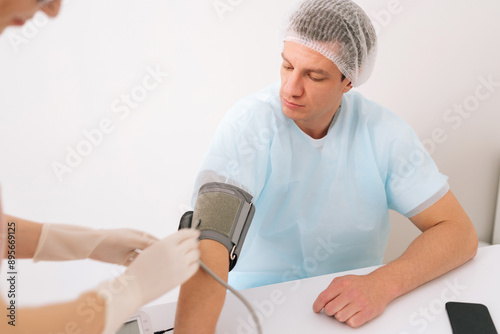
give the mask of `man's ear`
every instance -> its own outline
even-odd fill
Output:
[[[347,78],[343,79],[348,81],[348,83],[345,87],[344,86],[343,93],[347,93],[349,91],[353,88],[352,85],[352,84]]]

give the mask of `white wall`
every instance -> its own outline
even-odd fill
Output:
[[[181,214],[188,208],[192,182],[216,126],[225,112],[236,100],[278,79],[281,47],[277,32],[279,22],[293,2],[283,0],[208,0],[82,1],[66,1],[58,19],[46,23],[42,16],[24,28],[9,29],[0,38],[0,172],[5,212],[38,221],[63,222],[103,228],[126,227],[140,228],[160,237],[174,232]],[[431,138],[434,132],[441,131],[440,142],[429,148],[440,169],[449,176],[452,189],[472,219],[482,240],[490,240],[500,165],[500,85],[499,2],[491,0],[393,1],[358,0],[359,4],[369,12],[379,29],[379,56],[372,79],[359,89],[367,96],[387,106],[411,124],[423,141]],[[24,305],[70,298],[119,272],[117,267],[89,262],[33,265],[30,261],[20,261],[19,299]],[[59,180],[52,166],[54,162],[64,163],[69,149],[86,149],[84,132],[97,128],[103,121],[112,127],[81,162]],[[405,219],[393,214],[394,227],[386,259],[396,257],[418,233]],[[153,68],[169,75],[160,78],[157,87],[141,96],[143,82]],[[473,97],[483,78],[493,80],[497,84],[489,91],[481,87],[478,93],[489,94],[480,101]],[[129,110],[120,100],[124,93],[145,99]],[[470,114],[447,114],[454,104],[469,103]],[[227,11],[217,12],[215,4],[225,4]],[[175,300],[175,290],[161,300]]]

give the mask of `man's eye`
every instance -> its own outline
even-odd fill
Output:
[[[323,81],[325,79],[323,78],[316,78],[313,76],[309,75],[309,78],[314,81],[317,82]]]
[[[292,70],[292,67],[285,64],[283,64],[283,68],[286,70]]]

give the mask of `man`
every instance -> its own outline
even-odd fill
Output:
[[[238,288],[246,288],[381,264],[390,229],[388,210],[392,209],[404,215],[423,232],[398,259],[364,276],[350,275],[334,279],[317,298],[312,306],[314,312],[323,312],[352,327],[358,327],[381,314],[390,301],[470,260],[477,251],[477,237],[472,223],[450,190],[445,176],[441,174],[411,128],[393,113],[350,89],[367,81],[373,67],[377,47],[375,31],[364,11],[350,0],[306,0],[292,15],[286,29],[282,54],[281,83],[267,88],[238,102],[221,122],[198,177],[195,195],[202,184],[213,181],[236,184],[253,196],[256,212],[236,266],[229,276],[229,282]],[[200,270],[181,287],[176,324],[176,333],[213,333],[224,301],[225,292]],[[201,259],[224,278],[228,276],[228,250],[212,240],[201,240]]]
[[[15,259],[32,258],[36,261],[49,261],[72,260],[89,258],[110,263],[128,266],[124,274],[113,280],[103,283],[92,291],[84,293],[75,300],[57,304],[30,308],[20,308],[12,298],[15,288],[9,294],[10,299],[8,304],[0,298],[0,307],[3,311],[0,323],[0,333],[114,333],[129,316],[140,307],[165,293],[190,277],[197,270],[199,254],[197,247],[198,232],[191,230],[182,231],[159,241],[146,233],[128,229],[112,230],[99,230],[60,224],[42,224],[3,214],[0,199],[0,264],[4,257],[9,259],[9,271],[16,271]],[[61,4],[60,0],[47,1],[25,0],[0,0],[0,33],[8,26],[14,25],[21,26],[40,9],[51,17],[57,16]],[[16,287],[16,277],[9,276],[6,281]]]

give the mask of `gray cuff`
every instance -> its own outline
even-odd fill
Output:
[[[444,196],[450,189],[450,187],[448,183],[446,183],[442,188],[428,199],[404,215],[408,218],[412,217],[425,210],[434,204]]]

